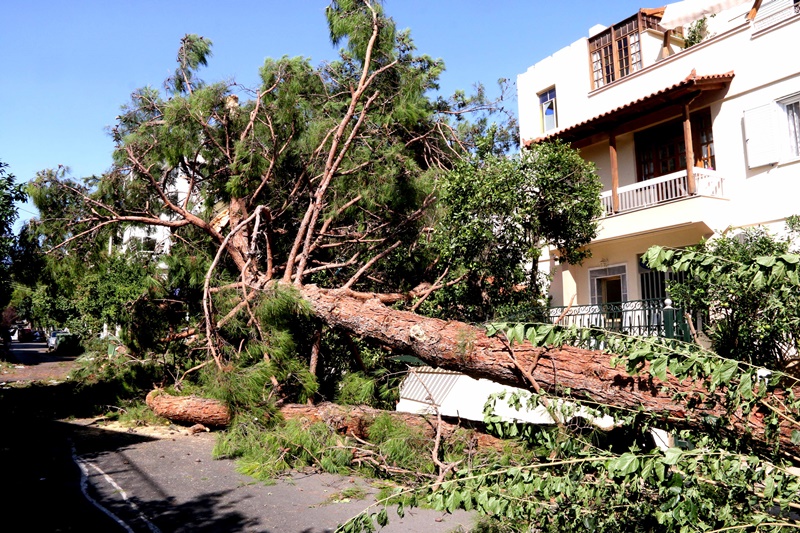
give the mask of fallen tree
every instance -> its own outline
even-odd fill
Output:
[[[673,426],[701,431],[716,430],[749,436],[766,447],[772,439],[793,456],[798,454],[794,435],[797,423],[787,405],[788,396],[799,396],[800,388],[767,392],[748,410],[747,404],[739,405],[732,413],[725,397],[731,389],[739,386],[743,379],[751,379],[751,372],[738,368],[728,376],[729,383],[712,389],[706,385],[711,382],[713,371],[702,380],[688,380],[669,375],[663,380],[651,374],[651,362],[645,361],[636,373],[629,372],[618,354],[566,345],[537,346],[529,342],[511,344],[503,335],[489,336],[486,329],[459,322],[434,319],[386,307],[378,297],[354,296],[352,291],[332,291],[306,285],[301,292],[311,304],[316,315],[333,327],[343,329],[361,337],[373,339],[397,351],[413,354],[432,366],[459,371],[476,378],[483,378],[526,390],[543,392],[555,396],[564,396],[596,406],[607,406],[630,412],[646,412]],[[223,404],[192,397],[174,397],[150,393],[147,404],[159,415],[177,421],[224,427],[230,420],[229,410]],[[306,417],[310,419],[332,421],[335,414],[345,421],[344,409],[329,403],[319,407],[294,405],[281,407],[281,411],[287,418]],[[344,424],[345,432],[360,435],[356,425]],[[374,416],[376,411],[362,408],[361,416]],[[771,415],[781,413],[776,422]],[[408,422],[413,417],[398,416]],[[717,422],[716,426],[709,423],[710,417]]]
[[[256,416],[279,404],[337,399],[342,382],[356,374],[400,371],[389,354],[414,355],[426,363],[530,390],[546,405],[555,396],[612,411],[621,423],[642,431],[657,421],[678,429],[691,429],[699,445],[716,453],[644,455],[632,450],[614,457],[605,451],[590,461],[581,435],[531,436],[564,475],[538,479],[542,487],[556,480],[581,498],[574,506],[555,484],[525,505],[507,495],[504,480],[492,486],[498,492],[481,504],[483,511],[525,521],[539,513],[554,513],[577,529],[589,513],[607,518],[609,531],[635,517],[686,504],[682,525],[692,524],[700,507],[710,516],[722,500],[750,506],[753,485],[765,482],[766,469],[740,465],[796,456],[800,435],[797,381],[688,346],[543,325],[472,325],[506,313],[519,314],[546,303],[540,278],[525,269],[548,246],[568,261],[580,261],[598,228],[600,182],[592,166],[565,145],[541,143],[514,157],[505,157],[514,137],[511,129],[490,127],[486,114],[498,107],[483,94],[432,99],[443,64],[416,52],[413,43],[372,0],[337,0],[325,11],[334,44],[344,43],[339,59],[316,68],[303,58],[268,59],[260,70],[261,86],[248,91],[232,83],[203,84],[196,73],[210,55],[210,41],[193,34],[181,40],[176,73],[166,81],[166,94],[148,87],[136,91],[112,131],[116,145],[114,167],[106,175],[77,182],[63,171],[39,174],[30,189],[43,214],[37,242],[66,261],[86,257],[77,251],[81,240],[93,242],[99,259],[119,237],[116,228],[165,229],[173,246],[162,259],[169,268],[130,309],[126,325],[133,349],[177,359],[173,386],[189,379],[225,397],[235,426],[254,433],[268,430]],[[695,463],[708,456],[730,462],[699,474]],[[167,413],[185,408],[151,396]],[[727,489],[731,470],[743,474],[735,489]],[[449,511],[461,504],[463,494],[450,493]],[[798,497],[788,482],[780,488],[787,500]],[[640,500],[616,501],[643,486]],[[507,474],[521,483],[531,483],[518,470]],[[797,262],[781,269],[797,279]],[[575,476],[568,470],[579,463],[589,465]],[[626,477],[626,490],[614,492],[620,477]],[[744,524],[754,515],[735,509]],[[316,416],[314,406],[302,408],[303,416]],[[479,117],[469,124],[463,117],[471,111]],[[722,517],[719,527],[741,523]],[[484,481],[497,472],[481,472]]]
[[[527,341],[513,345],[502,335],[489,337],[486,329],[459,322],[434,319],[387,307],[377,298],[359,298],[346,291],[326,290],[306,285],[301,293],[312,305],[315,313],[333,327],[342,328],[357,335],[378,340],[382,344],[417,356],[428,364],[528,390],[541,390],[557,396],[567,393],[573,398],[633,412],[644,410],[676,426],[704,431],[709,429],[709,417],[726,422],[716,429],[748,435],[763,443],[776,437],[781,446],[794,455],[799,455],[793,433],[800,426],[793,411],[786,408],[789,398],[800,398],[800,387],[796,383],[788,390],[771,390],[750,409],[740,405],[732,413],[725,397],[745,380],[753,386],[754,369],[739,369],[738,365],[713,357],[730,368],[727,386],[710,388],[704,383],[713,379],[713,371],[695,381],[662,373],[663,380],[652,375],[649,362],[645,361],[635,374],[627,371],[624,361],[617,361],[624,355],[566,345],[537,346]],[[781,412],[776,421],[772,415]]]

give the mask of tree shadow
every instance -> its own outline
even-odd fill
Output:
[[[108,502],[98,496],[98,492],[85,483],[83,487],[81,469],[76,459],[76,449],[80,456],[119,451],[156,439],[139,434],[112,431],[65,422],[64,419],[92,417],[100,406],[115,396],[115,392],[102,385],[86,387],[70,381],[52,385],[35,383],[25,387],[0,387],[0,411],[4,420],[0,436],[0,472],[4,481],[3,508],[14,516],[13,522],[28,531],[47,532],[126,531],[116,518],[89,501],[83,491],[125,522],[131,530],[152,533],[153,529],[126,505],[121,505],[119,499]],[[195,531],[199,532],[252,530],[258,523],[236,511],[227,490],[199,495],[190,501],[178,503],[170,496],[137,503],[144,516],[158,517],[154,521],[161,531]]]

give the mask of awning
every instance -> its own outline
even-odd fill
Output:
[[[680,27],[699,19],[706,15],[714,14],[753,0],[684,0],[666,6],[660,23],[662,27],[669,29]]]

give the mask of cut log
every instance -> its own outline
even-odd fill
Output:
[[[279,410],[285,420],[299,420],[308,424],[323,422],[335,432],[368,441],[368,430],[373,421],[380,415],[388,415],[399,422],[422,431],[424,435],[434,439],[438,423],[435,417],[381,410],[365,406],[344,406],[326,402],[317,405],[297,404],[285,404]],[[227,426],[230,422],[230,414],[226,406],[218,400],[198,398],[193,396],[172,396],[157,388],[146,396],[147,405],[159,416],[180,423],[217,427]],[[468,435],[476,447],[491,448],[500,450],[509,443],[480,431],[482,424],[471,424],[469,420],[462,424],[452,423],[442,420],[442,438],[446,440],[459,430],[475,430]]]
[[[311,305],[317,316],[332,326],[415,356],[435,367],[458,371],[476,378],[484,378],[500,383],[529,390],[533,387],[526,374],[533,378],[542,389],[553,395],[563,395],[568,388],[572,397],[627,410],[646,410],[679,427],[707,431],[707,420],[727,418],[723,402],[697,401],[692,409],[685,401],[675,400],[677,393],[686,398],[723,398],[726,391],[721,387],[712,395],[700,383],[679,380],[671,376],[664,382],[649,375],[647,364],[638,375],[630,375],[620,366],[611,365],[613,354],[569,346],[536,347],[527,342],[514,346],[514,364],[507,344],[499,337],[489,337],[483,328],[455,321],[444,321],[390,308],[382,304],[378,298],[358,298],[349,291],[328,290],[308,285],[301,288],[302,295]],[[736,413],[730,418],[733,422],[720,430],[739,435],[749,435],[757,441],[765,442],[765,416],[770,408],[763,404],[747,415]],[[781,419],[778,429],[779,441],[784,450],[800,457],[798,447],[792,443],[791,437],[796,421],[787,416]],[[780,406],[786,396],[785,391],[773,391],[766,399]],[[800,395],[800,387],[793,394]],[[524,372],[519,368],[532,370]]]
[[[159,389],[156,389],[147,394],[146,403],[153,411],[157,415],[175,422],[186,424],[201,424],[208,427],[225,427],[231,422],[230,410],[222,402],[211,399],[200,398],[193,396],[172,396]]]

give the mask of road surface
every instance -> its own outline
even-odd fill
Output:
[[[88,416],[85,398],[70,382],[59,382],[75,363],[46,352],[45,345],[13,344],[12,348],[22,367],[10,369],[0,380],[0,408],[4,421],[0,437],[0,469],[5,487],[2,503],[3,531],[48,532],[229,532],[318,533],[330,531],[374,502],[375,487],[364,479],[300,472],[271,486],[237,473],[234,461],[212,459],[215,434],[206,433],[190,435],[185,428],[163,429],[156,434],[142,427],[129,432],[112,430]],[[380,531],[433,533],[469,530],[474,518],[466,513],[447,515],[436,511],[413,509],[402,519],[390,512],[390,525]],[[365,499],[346,499],[346,492],[356,486],[364,487]],[[30,386],[19,386],[35,375],[45,376],[47,385],[38,382]]]

